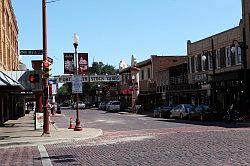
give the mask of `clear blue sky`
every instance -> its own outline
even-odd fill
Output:
[[[117,69],[120,60],[125,59],[128,64],[133,53],[139,62],[147,59],[152,55],[186,55],[186,44],[187,40],[196,41],[201,39],[234,27],[238,25],[241,18],[241,0],[63,0],[47,5],[48,31],[48,53],[50,57],[54,58],[53,75],[63,74],[63,52],[74,52],[73,43],[73,33],[76,32],[79,36],[79,52],[88,52],[91,65],[93,60],[98,61],[115,66]],[[14,8],[18,23],[19,31],[19,49],[42,49],[42,23],[41,6],[42,0],[12,0],[12,4]],[[42,59],[42,56],[22,56],[22,60],[31,69],[31,59]]]

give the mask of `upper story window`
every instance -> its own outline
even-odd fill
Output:
[[[226,53],[225,49],[226,51],[225,47],[224,47],[220,49],[220,67],[226,67]]]
[[[231,66],[231,49],[232,48],[228,47],[226,49],[226,67]]]
[[[217,69],[220,68],[220,49],[216,50],[216,67]]]
[[[241,64],[242,62],[242,52],[240,47],[238,46],[236,46],[236,57],[235,55],[236,59],[236,64]]]
[[[198,70],[198,61],[196,55],[194,58],[194,69],[195,71],[193,72],[197,72]]]
[[[150,68],[147,68],[147,74],[149,80],[151,77],[151,75]]]
[[[202,71],[202,65],[201,58],[201,54],[197,56],[197,70],[198,72]]]
[[[144,70],[142,68],[141,73],[141,80],[144,80]]]

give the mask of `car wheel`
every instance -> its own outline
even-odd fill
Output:
[[[183,119],[183,114],[181,112],[180,117],[180,119]]]

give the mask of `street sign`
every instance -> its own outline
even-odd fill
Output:
[[[43,50],[20,50],[20,55],[43,55]]]
[[[49,57],[48,56],[48,60],[52,65],[53,63],[53,58]]]
[[[72,81],[72,93],[82,93],[82,76],[78,75],[73,75],[71,79]]]

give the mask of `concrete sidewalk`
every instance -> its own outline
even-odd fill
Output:
[[[103,134],[102,130],[100,129],[89,128],[85,128],[84,127],[82,131],[75,131],[72,129],[62,128],[58,128],[57,125],[57,120],[60,124],[64,120],[66,125],[67,123],[64,116],[65,115],[56,115],[55,114],[56,118],[51,117],[55,122],[54,124],[50,124],[50,136],[41,136],[43,132],[43,130],[42,129],[38,130],[34,130],[34,113],[31,112],[30,114],[27,114],[23,117],[17,120],[11,120],[6,122],[4,127],[0,127],[0,148],[8,147],[25,146],[52,144],[57,143],[73,141],[77,140],[81,140],[98,137],[99,136]]]

